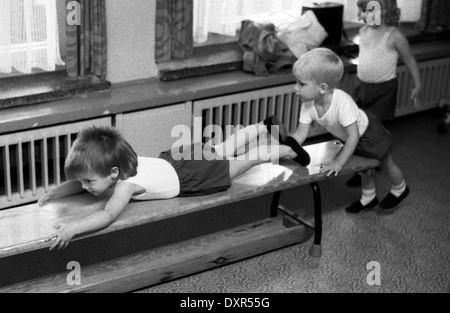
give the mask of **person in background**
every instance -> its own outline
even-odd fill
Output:
[[[398,82],[396,73],[399,57],[401,57],[409,71],[414,81],[411,98],[416,108],[420,106],[421,81],[418,66],[407,39],[398,27],[401,13],[396,0],[358,0],[357,5],[359,10],[358,17],[366,24],[360,30],[359,57],[358,56],[357,76],[355,83],[353,97],[360,108],[373,113],[385,124],[394,120],[397,104]],[[348,187],[357,187],[361,185],[361,175],[356,175],[346,182]]]

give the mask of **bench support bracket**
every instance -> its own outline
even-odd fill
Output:
[[[312,188],[314,201],[314,226],[309,225],[308,223],[302,220],[297,216],[293,214],[281,206],[280,206],[279,202],[281,197],[281,191],[274,193],[272,202],[271,211],[271,218],[277,217],[278,211],[281,211],[285,214],[289,216],[298,222],[314,230],[314,241],[312,247],[311,245],[310,254],[311,256],[319,258],[322,256],[322,249],[321,245],[322,235],[322,212],[321,195],[320,188],[318,183],[314,183],[310,184],[311,188]]]

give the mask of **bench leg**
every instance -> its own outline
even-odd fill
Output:
[[[318,183],[312,183],[311,186],[313,191],[314,201],[314,232],[315,230],[314,242],[310,250],[310,255],[317,258],[321,257],[322,253],[321,241],[322,237],[322,217],[321,196],[320,189]]]
[[[314,227],[313,227],[302,221],[302,220],[295,216],[279,205],[279,203],[281,196],[281,192],[275,192],[273,196],[271,208],[271,218],[276,217],[279,209],[296,220],[301,223],[313,229],[314,231],[314,241],[310,249],[310,255],[314,257],[320,258],[322,255],[322,248],[321,244],[322,234],[322,215],[321,196],[320,189],[318,183],[314,183],[310,184],[311,188],[312,188],[314,201]]]
[[[280,191],[273,193],[273,197],[271,207],[271,218],[277,217],[278,215],[279,203],[281,196],[281,191]]]

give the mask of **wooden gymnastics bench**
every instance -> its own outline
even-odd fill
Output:
[[[322,221],[321,216],[321,198],[318,182],[327,179],[326,175],[319,172],[319,165],[335,157],[342,147],[340,142],[330,141],[304,147],[311,155],[312,163],[306,169],[289,160],[284,160],[280,165],[264,164],[256,167],[233,181],[233,185],[228,191],[207,196],[190,198],[177,198],[159,201],[132,202],[116,222],[104,230],[76,238],[65,251],[48,251],[49,245],[45,240],[53,232],[55,223],[66,223],[79,219],[104,208],[109,195],[99,198],[86,194],[60,200],[43,207],[33,204],[0,212],[0,292],[125,292],[139,289],[230,263],[304,241],[314,233],[314,242],[310,253],[318,258],[321,254]],[[279,207],[281,191],[306,185],[312,185],[314,197],[314,226],[297,219],[296,213]],[[377,167],[379,161],[353,156],[343,170],[342,175],[354,173]],[[256,198],[267,204],[268,216],[263,215],[255,220],[246,220],[241,212],[257,206]],[[72,268],[66,266],[74,261],[81,265],[81,285],[70,285],[66,279]],[[210,226],[227,219],[232,227],[211,231]],[[191,237],[179,237],[184,226]],[[205,221],[202,225],[198,222],[200,215]],[[173,238],[167,242],[170,233]],[[256,216],[259,208],[255,208]]]

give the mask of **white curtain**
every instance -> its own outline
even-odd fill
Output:
[[[358,18],[358,8],[356,4],[357,0],[318,0],[314,1],[310,0],[194,0],[194,41],[197,43],[206,42],[209,32],[232,36],[236,36],[236,32],[240,27],[240,22],[245,19],[250,19],[256,21],[268,21],[272,22],[276,25],[283,22],[282,18],[286,16],[286,13],[292,16],[298,16],[302,10],[302,5],[313,2],[317,3],[332,2],[339,3],[344,5],[344,20],[351,22],[360,22]],[[422,0],[398,0],[398,4],[402,11],[402,21],[417,21],[420,17]]]
[[[31,73],[33,68],[37,68],[47,71],[55,71],[55,65],[65,65],[60,56],[59,47],[56,0],[0,0],[0,72],[5,73],[12,73],[14,69],[23,73]]]
[[[237,31],[240,27],[242,20],[249,19],[256,21],[270,21],[274,23],[281,22],[277,20],[277,14],[282,12],[297,15],[301,15],[302,5],[302,0],[209,0],[194,0],[194,41],[198,43],[206,41],[208,32],[212,32],[231,36],[235,36]]]

